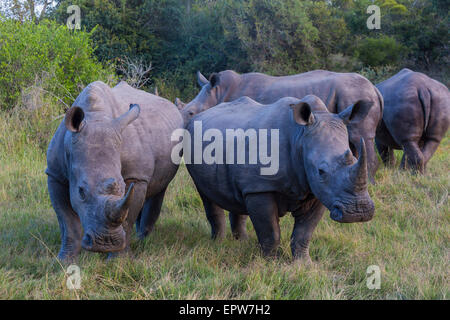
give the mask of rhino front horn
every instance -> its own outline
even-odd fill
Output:
[[[131,183],[128,190],[126,194],[122,199],[114,201],[110,200],[108,202],[106,210],[107,210],[106,215],[109,221],[115,224],[120,224],[126,219],[128,212],[129,207],[131,203],[134,192],[134,183]]]
[[[357,188],[365,188],[367,185],[368,179],[367,160],[367,156],[365,144],[364,139],[361,138],[360,143],[359,149],[358,150],[359,158],[357,162],[351,167],[351,170],[350,175],[352,180]]]

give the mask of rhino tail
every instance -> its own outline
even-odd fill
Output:
[[[428,127],[431,109],[431,94],[428,88],[419,88],[418,91],[418,96],[422,107],[424,118],[424,128],[423,132],[425,133]]]

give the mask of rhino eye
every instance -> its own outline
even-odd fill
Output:
[[[325,168],[321,167],[323,168],[318,168],[318,173],[321,180],[326,180],[328,176],[328,172],[327,172],[326,168]]]
[[[84,201],[86,198],[85,190],[81,187],[79,187],[79,195],[81,200]]]

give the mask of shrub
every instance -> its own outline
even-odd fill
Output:
[[[399,69],[400,68],[389,65],[384,65],[386,66],[372,67],[365,67],[358,71],[358,73],[370,80],[373,84],[377,84],[385,80],[386,80],[396,74],[399,70]]]
[[[234,34],[245,51],[251,64],[251,69],[276,75],[297,73],[311,70],[317,68],[326,68],[326,56],[337,52],[340,44],[345,37],[346,27],[343,19],[335,17],[331,7],[324,2],[284,0],[267,0],[261,1],[251,0],[247,2],[234,1],[235,11],[230,19],[228,32]]]
[[[113,72],[108,68],[104,68],[96,59],[93,54],[94,49],[90,38],[91,34],[83,31],[71,31],[66,27],[50,21],[43,21],[37,25],[31,22],[21,22],[0,18],[0,109],[10,109],[16,106],[20,97],[25,91],[39,82],[41,89],[46,91],[66,104],[70,104],[84,86],[93,81],[98,80],[108,81],[108,76]]]
[[[376,38],[368,37],[362,40],[357,47],[357,55],[362,62],[367,66],[395,65],[398,63],[404,52],[404,47],[396,41],[393,37],[387,36],[380,36],[382,37]]]

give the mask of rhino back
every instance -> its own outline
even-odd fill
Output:
[[[277,77],[265,75],[260,73],[254,73],[242,74],[239,82],[239,86],[235,86],[234,92],[229,96],[228,101],[244,96],[248,96],[253,99],[261,103],[266,104],[275,103],[279,98],[288,97],[302,98],[309,94],[317,95],[325,104],[330,112],[337,113],[343,111],[346,107],[359,101],[363,100],[372,105],[368,115],[362,122],[352,125],[363,137],[374,140],[376,129],[382,118],[383,112],[383,98],[375,86],[367,78],[355,73],[339,73],[322,70],[315,70],[308,72],[294,75]]]
[[[373,99],[379,106],[379,98],[373,85],[365,78],[355,73],[339,73],[322,70],[316,70],[308,72],[294,75],[277,77],[256,73],[243,74],[239,89],[232,97],[235,98],[242,96],[248,96],[263,104],[275,103],[279,99],[285,97],[291,97],[302,98],[309,94],[313,94],[319,97],[325,104],[330,112],[336,113],[341,111],[351,104],[363,99]]]
[[[299,185],[294,173],[296,169],[291,165],[292,136],[301,134],[302,128],[293,122],[291,109],[286,105],[262,105],[246,97],[233,102],[221,104],[195,116],[186,127],[193,138],[194,134],[194,121],[201,121],[203,133],[209,129],[217,129],[221,132],[224,139],[223,144],[223,164],[188,164],[187,168],[193,177],[200,192],[204,194],[226,210],[245,211],[244,199],[246,194],[265,192],[277,192],[292,197],[291,201],[296,202],[299,194],[305,194],[308,187],[304,185]],[[270,141],[270,129],[279,129],[279,171],[274,175],[260,175],[261,165],[258,158],[258,164],[248,164],[248,144],[246,144],[246,164],[236,164],[236,142],[235,146],[235,163],[230,165],[225,164],[226,160],[226,129],[257,129],[267,129],[269,135],[266,140]],[[203,149],[211,142],[203,142]],[[293,102],[299,100],[294,98],[284,98],[293,100]],[[191,147],[194,151],[193,140]]]
[[[180,113],[174,104],[165,99],[131,87],[126,82],[122,82],[112,89],[113,93],[122,109],[123,114],[128,110],[130,103],[134,103],[139,104],[141,111],[140,116],[123,131],[122,157],[122,169],[124,178],[142,179],[149,182],[149,190],[152,194],[158,192],[168,184],[176,173],[177,167],[172,161],[170,156],[172,148],[175,144],[171,139],[172,132],[176,129],[183,127],[183,121]]]

